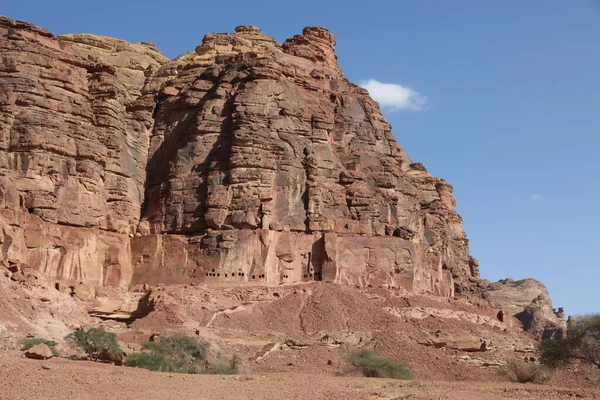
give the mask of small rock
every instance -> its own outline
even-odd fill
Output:
[[[24,282],[26,278],[25,277],[22,272],[19,271],[17,272],[12,273],[11,278],[14,281],[20,282]]]
[[[41,343],[34,346],[25,352],[25,357],[32,359],[39,359],[43,360],[52,358],[53,354],[50,348],[44,343]]]
[[[42,369],[47,370],[53,369],[48,365],[42,365]]]

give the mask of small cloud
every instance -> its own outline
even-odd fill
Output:
[[[544,198],[541,194],[537,193],[532,195],[531,195],[530,199],[533,201],[540,201],[544,199]]]
[[[369,93],[373,99],[380,103],[382,108],[388,108],[392,110],[411,110],[415,111],[424,109],[427,103],[427,98],[415,91],[407,87],[396,84],[388,83],[383,83],[373,79],[368,79],[370,80],[360,82],[359,85],[369,91]]]

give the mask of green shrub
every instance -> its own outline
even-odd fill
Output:
[[[548,370],[541,365],[533,362],[528,362],[518,359],[512,359],[507,361],[506,366],[499,372],[503,375],[507,377],[513,382],[526,383],[535,383],[540,384],[548,381],[552,377]]]
[[[161,355],[152,354],[146,353],[136,353],[128,356],[125,365],[128,366],[142,368],[147,369],[153,371],[161,371],[161,369],[165,363],[165,357]]]
[[[147,342],[143,344],[143,348],[153,353],[179,358],[183,358],[199,360],[205,360],[208,353],[206,344],[200,343],[194,338],[192,337],[180,334],[176,334],[160,338],[159,341],[153,342]]]
[[[197,361],[196,362],[178,358],[152,353],[137,353],[128,357],[125,363],[126,366],[142,368],[153,371],[179,373],[194,374],[204,373],[206,368],[203,362]]]
[[[539,346],[540,354],[540,361],[545,365],[551,368],[557,368],[566,366],[570,363],[572,356],[572,345],[567,338],[556,340],[545,340],[541,342]]]
[[[104,328],[91,328],[87,331],[81,330],[77,330],[66,336],[66,340],[83,350],[87,354],[89,358],[95,361],[102,357],[105,358],[114,359],[124,354],[118,345],[116,335],[115,333],[105,331]]]
[[[368,350],[363,350],[347,355],[347,360],[356,367],[361,370],[364,376],[369,377],[388,378],[408,380],[413,378],[412,373],[408,367],[403,364],[388,358],[379,358],[374,351]]]
[[[21,350],[25,351],[30,349],[38,344],[43,343],[50,348],[54,356],[59,356],[60,354],[58,350],[55,346],[57,346],[57,342],[40,338],[26,338],[21,341],[22,346]]]
[[[540,343],[540,355],[542,363],[552,368],[562,367],[577,359],[584,360],[593,364],[600,368],[600,314],[594,314],[590,315],[578,317],[569,320],[566,337],[559,340],[545,340]]]
[[[239,369],[240,360],[238,356],[234,355],[227,363],[217,363],[211,366],[207,360],[208,352],[208,344],[197,342],[196,338],[180,334],[161,337],[158,341],[147,342],[142,345],[142,352],[130,355],[124,364],[127,366],[143,368],[154,371],[193,374],[211,373],[216,374],[236,374]]]
[[[197,374],[209,372],[209,366],[206,359],[208,353],[206,344],[198,342],[195,338],[179,334],[175,334],[170,336],[161,337],[159,341],[147,342],[142,345],[143,352],[131,355],[124,364],[127,366],[137,367],[157,371],[177,373]]]

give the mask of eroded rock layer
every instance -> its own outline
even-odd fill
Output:
[[[134,44],[89,34],[57,36],[30,24],[0,18],[0,261],[8,265],[25,265],[58,279],[79,280],[97,286],[199,281],[212,284],[279,283],[321,280],[361,286],[370,285],[399,286],[450,297],[454,292],[481,293],[477,262],[469,255],[468,244],[449,184],[430,175],[421,164],[412,163],[395,139],[376,102],[364,90],[345,79],[334,54],[335,37],[325,29],[311,26],[281,45],[255,27],[241,26],[232,34],[209,34],[195,50],[169,62],[151,43]]]

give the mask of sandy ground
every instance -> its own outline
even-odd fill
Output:
[[[381,400],[420,399],[478,400],[487,399],[600,399],[600,389],[570,389],[541,385],[508,383],[403,381],[357,377],[340,377],[324,374],[284,373],[256,374],[233,376],[203,375],[186,375],[154,372],[85,361],[72,361],[64,359],[53,359],[45,361],[29,360],[11,352],[0,354],[0,399],[133,399],[262,400],[297,399],[326,400],[358,399]]]

